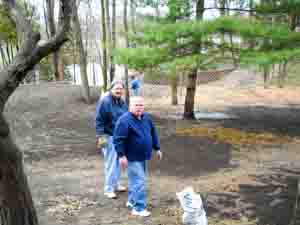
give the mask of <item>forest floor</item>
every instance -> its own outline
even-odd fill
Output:
[[[182,211],[175,194],[187,186],[192,186],[204,199],[209,224],[214,225],[244,224],[275,225],[288,225],[292,214],[300,169],[300,87],[279,89],[273,87],[265,90],[250,79],[245,83],[229,78],[199,87],[196,100],[196,110],[208,112],[224,112],[235,116],[231,119],[190,121],[180,119],[184,101],[181,97],[178,106],[169,106],[169,91],[167,87],[144,85],[144,91],[148,105],[147,110],[151,112],[159,131],[164,159],[159,162],[154,159],[150,162],[148,185],[149,189],[148,202],[153,215],[145,220],[131,216],[126,206],[126,193],[120,194],[117,200],[109,200],[103,196],[103,159],[95,147],[94,114],[96,104],[86,105],[80,100],[80,87],[64,84],[56,84],[24,85],[19,87],[7,104],[6,115],[17,144],[24,153],[25,166],[41,225],[63,224],[68,225],[90,225],[127,224],[168,225],[181,224]],[[126,185],[126,174],[123,180]]]

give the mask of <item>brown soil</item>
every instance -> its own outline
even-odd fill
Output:
[[[198,91],[211,90],[197,98],[197,101],[201,108],[210,111],[217,109],[236,114],[240,117],[234,120],[212,121],[196,121],[174,120],[169,117],[182,112],[182,104],[176,107],[169,107],[167,97],[152,95],[146,99],[150,103],[148,109],[153,115],[160,133],[162,149],[165,158],[160,162],[154,159],[149,164],[149,206],[153,216],[147,219],[138,219],[131,216],[125,206],[126,194],[120,194],[118,200],[107,200],[102,194],[103,180],[103,160],[95,148],[94,118],[95,104],[87,106],[80,99],[80,88],[64,84],[42,84],[38,86],[31,85],[21,86],[11,98],[6,109],[6,116],[9,121],[17,143],[24,152],[25,165],[41,224],[75,224],[103,224],[145,224],[149,225],[168,224],[180,224],[181,209],[175,194],[187,186],[193,186],[203,197],[208,215],[209,224],[240,224],[287,225],[290,219],[297,186],[296,182],[300,173],[299,150],[300,120],[298,90],[289,89],[281,90],[273,89],[266,91],[259,89],[240,89],[230,90],[214,85],[215,93],[205,85]],[[177,136],[175,129],[189,127],[227,127],[258,132],[270,132],[292,136],[291,143],[279,145],[243,145],[237,146],[215,140],[209,137]],[[265,104],[256,106],[259,100]],[[246,96],[243,101],[242,96]]]

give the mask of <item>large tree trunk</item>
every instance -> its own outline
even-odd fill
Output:
[[[2,0],[2,4],[6,7],[9,14],[16,24],[18,31],[23,31],[23,36],[21,45],[19,51],[10,64],[0,71],[0,160],[0,225],[37,225],[38,221],[32,198],[26,176],[24,172],[22,155],[18,148],[14,143],[10,134],[8,124],[4,121],[3,113],[5,104],[10,96],[16,89],[25,77],[29,71],[33,69],[35,65],[39,63],[41,59],[53,52],[58,50],[63,43],[67,40],[67,33],[69,30],[70,19],[72,12],[73,0],[60,0],[63,11],[62,16],[59,22],[60,26],[59,32],[50,40],[43,43],[37,44],[40,40],[40,34],[35,32],[29,22],[16,5],[15,0]]]
[[[102,38],[103,58],[102,68],[103,80],[103,88],[105,92],[107,89],[107,70],[108,66],[107,53],[107,30],[106,23],[105,18],[106,20],[105,11],[105,0],[101,0],[101,13],[102,31]]]
[[[133,33],[136,33],[136,17],[135,19],[136,15],[136,5],[135,0],[130,0],[130,10],[131,24],[131,28]]]
[[[110,0],[105,0],[105,13],[106,19],[105,21],[107,29],[106,31],[107,37],[107,43],[106,47],[107,53],[107,74],[110,70],[111,64],[112,62],[110,61],[112,57],[111,58],[112,52],[112,48],[111,44],[112,38],[111,24],[110,9]],[[111,83],[113,80],[112,81],[111,76],[109,76],[109,82]]]
[[[115,48],[116,50],[116,0],[112,0],[112,31],[111,36],[112,46],[112,50],[113,52]],[[115,66],[113,54],[111,54],[110,57],[111,66],[110,67],[110,79],[112,82],[115,76]]]
[[[23,158],[22,154],[11,138],[9,131],[9,128],[3,117],[2,112],[0,115],[0,185],[0,225],[37,225],[38,221],[36,211],[32,199],[31,193],[27,182],[27,178],[24,172],[23,163]]]
[[[46,0],[47,10],[47,23],[49,27],[50,35],[52,37],[55,35],[56,31],[54,15],[54,10],[55,4],[54,0]],[[64,78],[64,73],[59,73],[61,72],[59,68],[60,61],[60,57],[59,50],[55,51],[57,52],[54,52],[52,57],[53,61],[54,72],[55,80],[63,80]]]
[[[128,15],[127,10],[128,4],[128,0],[124,0],[124,10],[123,21],[124,25],[125,39],[126,48],[129,48],[128,28]],[[126,88],[125,92],[126,98],[126,102],[128,105],[130,100],[129,91],[129,85],[128,72],[128,68],[126,64],[125,67],[125,84]]]
[[[194,110],[194,100],[196,92],[197,71],[197,68],[195,68],[188,74],[188,78],[186,90],[185,104],[184,107],[184,118],[191,119],[195,119]],[[198,20],[202,20],[204,11],[204,0],[198,0],[196,6],[196,19]],[[195,53],[199,53],[201,50],[201,43],[195,51]]]
[[[279,71],[278,82],[278,86],[279,88],[283,88],[284,86],[285,80],[287,76],[287,69],[288,61],[285,61],[279,65]]]
[[[86,53],[84,49],[82,38],[82,34],[79,20],[78,15],[78,9],[76,5],[74,5],[74,15],[73,19],[74,23],[74,30],[76,42],[77,49],[79,50],[80,71],[81,82],[81,86],[83,98],[84,99],[86,103],[90,104],[91,100],[90,97],[90,93],[88,81],[87,68],[87,58]]]
[[[177,105],[178,103],[178,77],[174,78],[172,78],[171,81],[171,94],[172,92],[171,99],[171,104],[173,105]]]
[[[196,91],[197,72],[197,69],[195,69],[188,74],[187,86],[186,90],[187,90],[185,101],[184,110],[184,118],[189,119],[195,119],[194,108],[194,102]]]
[[[8,63],[8,62],[6,58],[5,53],[3,49],[3,46],[0,42],[0,51],[2,62],[4,66],[9,64]]]

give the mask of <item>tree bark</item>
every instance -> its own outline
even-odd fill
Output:
[[[135,20],[136,14],[136,9],[135,0],[130,0],[130,10],[131,24],[131,28],[133,33],[136,33],[136,18]]]
[[[287,69],[288,61],[285,60],[284,62],[280,64],[279,69],[278,85],[279,88],[283,88],[284,86],[285,80],[287,76]]]
[[[54,10],[55,4],[54,0],[46,0],[47,12],[47,23],[49,26],[49,30],[51,38],[52,37],[55,35],[56,31],[54,15]],[[64,75],[63,73],[61,74],[59,69],[60,57],[59,50],[58,50],[54,52],[52,56],[54,71],[54,76],[55,80],[62,80],[64,79]]]
[[[195,70],[192,70],[188,75],[187,85],[187,89],[185,101],[184,110],[184,118],[189,119],[195,119],[194,108],[194,102],[196,91],[197,72],[196,68]]]
[[[79,20],[78,15],[78,9],[76,5],[74,5],[74,11],[73,15],[74,15],[73,19],[74,25],[74,30],[76,42],[77,49],[79,50],[80,73],[81,79],[81,86],[83,98],[87,104],[90,104],[91,103],[89,86],[88,82],[87,67],[87,59],[86,52],[84,49],[82,38],[82,34]]]
[[[10,50],[9,43],[10,42],[6,41],[6,52],[8,60],[8,63],[11,63],[12,59],[12,57],[10,53]]]
[[[2,62],[2,64],[5,65],[3,66],[8,65],[8,61],[7,61],[3,48],[3,46],[0,42],[0,51]]]
[[[10,96],[24,79],[27,73],[33,69],[35,65],[39,63],[41,59],[53,52],[58,50],[63,43],[67,40],[67,33],[69,30],[70,19],[72,12],[73,0],[61,0],[63,12],[59,24],[60,24],[59,31],[52,39],[43,43],[38,43],[40,40],[40,34],[34,31],[29,22],[17,6],[15,0],[2,0],[3,5],[6,7],[9,14],[16,24],[18,31],[22,32],[23,37],[19,51],[10,64],[0,71],[0,225],[37,225],[38,221],[31,194],[23,167],[23,163],[22,154],[11,138],[9,127],[4,118],[3,113],[5,104]]]
[[[172,94],[171,97],[172,95],[171,104],[173,105],[177,105],[178,103],[178,77],[174,78],[172,78],[171,81],[171,90]]]
[[[197,68],[195,68],[188,74],[188,78],[187,83],[185,100],[184,111],[184,118],[189,119],[195,119],[194,108],[194,100],[196,92],[197,71]],[[196,20],[201,20],[203,19],[204,7],[204,0],[198,0],[196,6]],[[195,53],[199,53],[201,50],[201,43],[195,51]]]
[[[101,10],[102,34],[102,39],[103,57],[102,69],[103,79],[103,88],[105,92],[107,89],[107,70],[108,66],[107,53],[107,29],[105,19],[106,19],[105,12],[105,0],[101,0]]]
[[[265,90],[268,86],[268,83],[270,71],[268,66],[264,66],[263,68],[263,72],[264,86]]]
[[[110,12],[109,8],[110,4],[109,5],[110,0],[105,0],[105,9],[106,21],[105,19],[107,30],[106,29],[107,39],[107,43],[106,47],[107,51],[107,74],[110,70],[111,65],[112,61],[111,63],[112,56],[111,58],[112,52],[112,48],[111,43],[112,39],[111,22]],[[109,82],[111,83],[113,80],[112,81],[111,76],[109,76]]]
[[[124,25],[125,39],[126,48],[129,48],[128,28],[128,16],[127,14],[128,0],[124,0],[124,10],[123,21]],[[124,69],[125,75],[125,90],[126,102],[129,106],[130,97],[129,92],[129,85],[128,72],[128,68],[126,64]]]
[[[1,131],[0,142],[0,193],[0,225],[38,225],[38,221],[36,212],[27,180],[27,178],[24,172],[23,163],[23,158],[22,154],[11,138],[8,125],[5,121],[2,114],[0,114],[0,127]]]
[[[112,31],[111,36],[112,46],[112,50],[113,52],[116,48],[116,0],[112,0]],[[115,66],[113,54],[111,54],[110,57],[111,66],[110,67],[110,80],[113,81],[115,76]]]

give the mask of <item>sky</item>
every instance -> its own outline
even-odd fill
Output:
[[[40,17],[41,23],[44,23],[43,6],[45,0],[27,0],[37,7]],[[100,11],[101,13],[100,6],[100,0],[90,0],[91,4],[92,12],[93,16],[100,17]],[[155,14],[155,10],[153,8],[149,7],[145,7],[143,8],[139,7],[138,9],[137,7],[137,12],[141,14],[150,14],[154,15]],[[205,11],[204,16],[205,19],[209,19],[217,17],[220,13],[216,10],[207,10],[209,11]],[[87,4],[81,3],[79,9],[79,15],[83,17],[85,17],[89,12],[90,14]],[[123,10],[123,0],[117,0],[117,15],[121,17]],[[205,7],[213,7],[214,5],[215,0],[206,0],[205,3]],[[167,12],[167,8],[165,7],[160,9],[161,13],[163,14]],[[56,16],[56,18],[58,14],[57,3],[55,11]],[[58,0],[55,1],[58,2]]]

